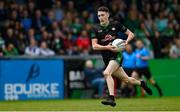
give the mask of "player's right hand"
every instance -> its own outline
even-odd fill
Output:
[[[109,44],[109,45],[106,46],[108,50],[112,51],[113,52],[118,52],[120,50],[114,46],[113,46]]]
[[[111,45],[112,44],[109,44],[106,46],[107,50],[113,51],[117,48],[116,47]]]

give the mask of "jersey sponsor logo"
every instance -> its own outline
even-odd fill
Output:
[[[98,30],[99,33],[103,31],[102,30]]]
[[[103,42],[109,41],[115,39],[115,37],[110,35],[111,34],[109,34],[105,35],[105,38],[100,41],[104,41]]]

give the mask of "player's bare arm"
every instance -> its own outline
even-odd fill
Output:
[[[97,39],[93,39],[91,40],[92,42],[92,48],[95,50],[109,50],[113,51],[115,48],[115,47],[109,44],[105,46],[98,44],[98,40]]]
[[[126,46],[134,37],[134,33],[129,30],[128,28],[125,33],[128,37],[127,38],[126,43],[125,41]]]

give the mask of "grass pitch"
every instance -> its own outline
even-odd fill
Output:
[[[130,110],[139,111],[180,111],[180,97],[164,97],[160,98],[156,97],[157,98],[121,98],[116,100],[117,104],[116,107],[105,106],[100,103],[102,101],[99,99],[80,99],[74,100],[76,99],[70,100],[49,100],[31,101],[1,101],[0,104],[0,110],[3,111],[67,111],[65,110],[70,111],[132,111]]]

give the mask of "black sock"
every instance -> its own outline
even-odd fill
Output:
[[[113,100],[114,100],[114,96],[113,95],[109,95],[109,98]]]
[[[160,87],[156,82],[154,85],[158,90],[159,93],[162,94],[161,92],[162,92]]]
[[[144,85],[143,81],[139,81],[141,82],[140,86],[143,87],[144,87]]]
[[[157,83],[155,83],[154,85],[158,90],[162,90],[161,89]]]

